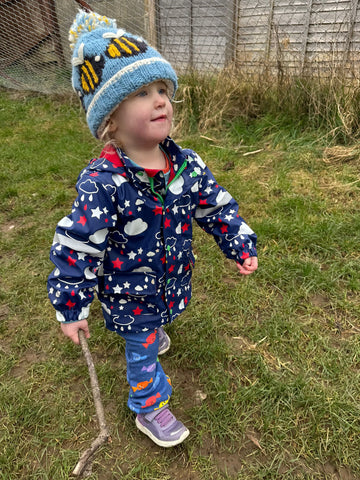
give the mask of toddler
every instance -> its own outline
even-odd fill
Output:
[[[193,218],[207,232],[212,234],[224,254],[235,261],[241,274],[250,274],[257,269],[256,236],[238,214],[238,205],[228,192],[218,184],[200,157],[193,150],[180,148],[169,136],[173,113],[171,101],[177,89],[177,77],[172,67],[158,52],[139,37],[117,28],[115,21],[99,15],[80,11],[69,32],[73,50],[72,63],[72,82],[85,110],[88,126],[95,137],[104,140],[103,152],[81,172],[77,182],[78,194],[70,214],[62,219],[57,226],[51,251],[51,260],[56,265],[48,280],[48,293],[64,334],[77,344],[79,329],[90,337],[87,319],[95,291],[101,303],[106,327],[124,338],[126,345],[127,379],[130,387],[128,406],[136,415],[136,426],[159,446],[170,447],[183,442],[190,432],[169,409],[172,386],[157,357],[169,349],[171,341],[162,327],[174,320],[186,307],[191,297],[191,276],[195,261],[192,249],[192,222]]]

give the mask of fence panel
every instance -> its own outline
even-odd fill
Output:
[[[189,68],[211,72],[233,65],[245,72],[261,74],[266,68],[267,72],[300,74],[314,71],[328,74],[332,69],[342,67],[347,75],[353,75],[359,70],[360,30],[359,0],[177,0],[98,0],[87,0],[91,8],[97,12],[117,19],[118,26],[145,37],[151,43],[170,61],[180,73]],[[37,90],[45,92],[57,92],[70,89],[70,50],[68,44],[68,30],[79,6],[77,0],[0,0],[0,85],[7,87]]]

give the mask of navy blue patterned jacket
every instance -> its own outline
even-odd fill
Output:
[[[48,278],[48,293],[59,321],[66,322],[77,321],[88,317],[90,305],[96,292],[101,303],[107,329],[123,331],[139,331],[157,327],[174,320],[185,308],[191,297],[191,276],[195,261],[192,249],[192,222],[193,218],[207,232],[212,234],[226,256],[242,263],[245,258],[256,255],[256,236],[238,214],[238,205],[228,192],[218,184],[210,171],[194,151],[182,149],[168,137],[162,145],[171,160],[171,173],[169,183],[165,185],[163,172],[154,173],[133,165],[127,157],[113,147],[108,147],[81,172],[76,186],[78,193],[71,214],[61,220],[57,226],[50,255],[55,268]]]

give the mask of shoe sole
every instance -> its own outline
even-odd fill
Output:
[[[143,433],[149,437],[153,442],[159,446],[166,448],[172,447],[177,445],[181,443],[188,437],[190,433],[188,429],[185,430],[181,436],[177,439],[173,441],[165,441],[161,440],[154,436],[152,432],[145,427],[144,425],[139,422],[137,418],[136,418],[135,422],[138,429]]]
[[[169,336],[168,338],[169,342],[167,346],[167,347],[164,348],[158,351],[158,355],[162,355],[169,351],[169,350],[171,346],[171,342]]]
[[[162,355],[169,351],[170,347],[170,343],[166,348],[158,351],[158,355]]]

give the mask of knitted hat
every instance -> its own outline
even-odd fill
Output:
[[[86,114],[87,122],[91,132],[95,137],[99,137],[108,117],[120,102],[124,100],[127,96],[141,87],[158,80],[163,80],[169,88],[170,97],[174,97],[177,87],[177,76],[171,65],[161,56],[159,52],[146,43],[144,39],[117,28],[116,21],[92,12],[79,11],[69,32],[70,45],[73,50],[72,63],[72,85],[80,98]]]

